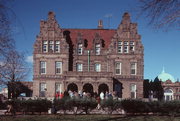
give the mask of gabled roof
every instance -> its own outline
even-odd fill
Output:
[[[116,31],[115,29],[61,29],[64,31],[69,31],[70,33],[70,37],[72,41],[74,46],[76,46],[78,37],[78,34],[81,34],[82,35],[82,39],[84,40],[86,39],[88,43],[88,45],[86,49],[92,49],[93,47],[93,41],[95,38],[96,34],[99,34],[101,38],[102,39],[104,40],[105,48],[108,48],[109,45],[113,36],[115,35]]]

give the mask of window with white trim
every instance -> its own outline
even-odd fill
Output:
[[[129,42],[128,41],[124,41],[124,53],[129,53]]]
[[[54,50],[54,41],[50,40],[52,41],[49,41],[49,52],[53,52]]]
[[[43,41],[43,45],[42,50],[44,52],[48,52],[48,41],[44,40],[46,41]]]
[[[76,66],[76,70],[79,72],[83,71],[83,64],[81,63],[77,63]]]
[[[39,88],[39,96],[41,97],[45,97],[46,95],[45,91],[46,92],[47,91],[46,84],[47,83],[40,83]]]
[[[121,62],[116,62],[115,65],[115,74],[120,75],[121,75]]]
[[[44,61],[40,61],[40,74],[46,74],[46,62]]]
[[[57,93],[61,93],[62,91],[62,84],[60,83],[55,83],[55,92]]]
[[[61,74],[62,72],[62,62],[57,61],[56,63],[55,61],[55,70],[56,74]]]
[[[122,41],[118,41],[117,47],[117,51],[118,53],[122,53],[123,51],[123,47],[122,46],[123,42]]]
[[[55,41],[55,52],[60,52],[60,41]]]
[[[84,44],[80,43],[78,45],[78,55],[82,55],[83,49],[83,45]]]
[[[96,55],[100,55],[100,44],[96,44],[95,47],[95,53]]]
[[[131,98],[136,98],[136,92],[137,88],[136,84],[130,84],[130,88]]]
[[[135,51],[135,42],[134,41],[130,41],[130,51]]]
[[[133,62],[133,64],[132,62],[130,68],[131,72],[131,75],[136,75],[137,71],[137,63]]]
[[[46,91],[46,83],[40,83],[40,90],[41,92]]]
[[[95,70],[96,72],[100,72],[101,70],[101,64],[97,64],[99,63],[95,64]]]

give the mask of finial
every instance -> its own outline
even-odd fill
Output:
[[[131,19],[130,21],[130,14],[127,12],[125,12],[122,18],[122,23],[126,24],[124,23],[130,23]]]
[[[48,14],[48,19],[55,19],[55,15],[54,12],[50,11]]]

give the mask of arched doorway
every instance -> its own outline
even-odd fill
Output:
[[[98,93],[100,94],[102,91],[105,95],[106,92],[110,92],[109,91],[108,85],[103,83],[104,84],[100,84],[98,88]]]
[[[92,95],[93,91],[93,87],[92,84],[88,83],[86,83],[83,87],[83,91],[87,93],[91,93]]]
[[[164,92],[164,97],[165,101],[169,101],[174,99],[173,95],[173,91],[172,90],[168,88],[169,89],[165,89]]]
[[[70,89],[72,92],[76,91],[74,92],[78,92],[78,86],[74,83],[70,83],[67,88],[68,92]]]

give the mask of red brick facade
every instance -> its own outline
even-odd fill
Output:
[[[66,90],[79,91],[95,92],[99,93],[102,91],[107,91],[111,92],[116,91],[119,97],[126,98],[143,98],[143,86],[144,64],[144,51],[143,46],[141,42],[141,37],[137,31],[137,23],[131,23],[130,16],[127,12],[124,14],[121,22],[117,29],[103,29],[102,21],[99,22],[100,24],[97,29],[65,29],[60,27],[57,22],[55,18],[55,14],[53,12],[49,12],[47,21],[40,21],[40,32],[35,42],[34,47],[34,59],[33,92],[33,96],[40,96],[53,97],[57,91],[62,92]]]

